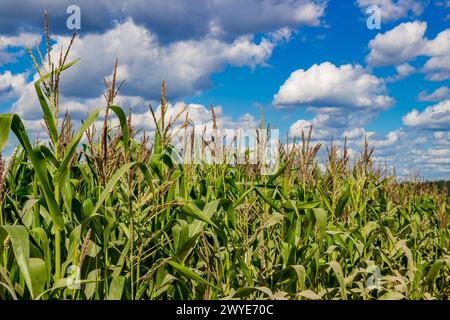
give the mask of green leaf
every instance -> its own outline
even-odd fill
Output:
[[[51,254],[49,242],[47,235],[45,231],[42,227],[38,227],[36,228],[31,230],[30,233],[33,238],[40,243],[40,247],[43,252],[45,262],[47,271],[47,277],[49,277],[50,276],[52,267]]]
[[[131,168],[136,167],[140,169],[145,179],[149,185],[152,185],[152,179],[149,171],[147,167],[144,163],[138,162],[134,162],[123,165],[112,177],[105,187],[98,200],[95,206],[90,215],[97,213],[100,208],[105,200],[109,197],[117,183],[121,179],[123,175],[131,169]]]
[[[34,84],[35,89],[38,97],[41,108],[42,109],[45,122],[48,128],[50,137],[53,144],[56,144],[58,140],[58,133],[56,125],[56,121],[53,113],[48,104],[44,94],[40,86],[42,79],[38,79]]]
[[[312,202],[300,203],[302,204],[297,204],[297,208],[300,209],[309,209],[316,208],[321,203],[318,201],[310,201]]]
[[[10,115],[0,115],[0,153],[6,145],[8,140],[11,124],[13,117]]]
[[[120,300],[122,296],[125,282],[125,277],[123,276],[119,276],[121,277],[114,277],[111,282],[107,298],[106,300]]]
[[[216,228],[218,228],[217,227],[204,212],[201,211],[195,204],[191,203],[185,203],[181,209],[184,213],[202,221]]]
[[[254,188],[253,187],[251,188],[245,192],[233,203],[233,207],[234,209],[238,207],[244,200],[247,195],[252,191],[253,191]]]
[[[32,285],[33,291],[33,297],[35,297],[42,293],[44,291],[47,280],[47,274],[45,261],[39,258],[30,258],[29,261],[29,267]]]
[[[281,175],[283,174],[287,167],[289,163],[286,163],[278,169],[277,172],[276,172],[271,176],[270,177],[267,183],[268,184],[270,185],[271,184]]]
[[[399,292],[387,292],[378,299],[381,300],[401,300],[405,298],[403,294]]]
[[[5,270],[1,264],[0,267],[0,276],[2,277],[2,281],[0,281],[0,285],[4,287],[9,293],[14,300],[18,300],[18,298],[14,289],[13,283],[12,282],[9,278]]]
[[[273,299],[274,297],[273,293],[272,292],[269,288],[265,287],[244,287],[238,289],[233,296],[233,298],[241,298],[246,297],[250,295],[255,292],[259,292],[258,291],[263,293],[269,297],[269,299]]]
[[[16,225],[13,226],[9,225],[5,225],[1,227],[9,234],[15,258],[27,286],[33,298],[34,298],[40,293],[38,289],[42,289],[42,282],[43,278],[45,285],[46,278],[45,263],[40,259],[42,261],[33,260],[30,262],[29,236],[27,230],[24,226]],[[41,276],[37,275],[36,272],[42,272]]]
[[[316,220],[321,237],[325,234],[327,227],[327,212],[322,208],[313,208],[314,215]]]
[[[214,200],[214,201],[207,203],[201,213],[202,217],[209,219],[211,225],[214,226],[214,225],[211,220],[211,219],[216,212],[217,212],[217,208],[220,202],[220,200]],[[206,221],[199,218],[196,218],[200,220],[198,220],[193,222],[190,228],[190,235],[193,236],[197,234],[199,232],[203,230],[204,224]],[[196,214],[201,214],[198,212],[196,212]],[[191,214],[192,216],[191,212],[186,214]],[[190,209],[186,208],[184,208],[188,210]]]
[[[339,200],[335,210],[335,216],[339,217],[343,214],[345,206],[347,203],[350,197],[350,189],[348,188],[348,184],[346,184],[347,186],[346,190]]]
[[[274,213],[270,215],[266,221],[264,223],[262,228],[265,229],[265,228],[269,228],[279,223],[284,220],[284,216],[281,213],[275,212]]]
[[[254,189],[257,193],[271,208],[277,212],[282,212],[271,199],[270,197],[265,194],[257,188]]]
[[[439,272],[444,264],[444,261],[441,259],[437,260],[436,260],[430,268],[427,274],[426,278],[426,282],[430,284],[432,284],[435,280],[438,275]]]
[[[376,230],[379,226],[377,222],[375,221],[369,221],[363,228],[363,234],[364,238],[367,238],[370,234],[372,231]]]
[[[334,261],[331,261],[329,264],[333,270],[337,278],[341,288],[341,295],[342,299],[346,300],[347,299],[345,282],[344,275],[341,266],[338,262]]]
[[[100,109],[98,109],[93,112],[77,131],[73,137],[70,143],[66,149],[60,165],[54,177],[54,185],[59,184],[62,178],[67,178],[67,174],[69,164],[73,156],[76,151],[78,145],[85,132],[92,124],[97,118],[100,111]]]
[[[72,66],[80,60],[78,59],[55,70],[45,75],[36,81],[35,81],[34,85],[39,101],[42,110],[44,115],[44,119],[49,130],[50,137],[53,143],[56,144],[58,140],[58,133],[55,119],[53,111],[50,108],[40,86],[42,81],[46,80],[54,74],[60,73],[65,70]]]
[[[171,260],[170,259],[167,263],[170,265],[184,276],[188,278],[196,281],[203,284],[212,287],[216,287],[210,283],[191,270],[182,265]]]
[[[122,135],[122,142],[124,147],[125,153],[126,154],[130,153],[129,152],[129,136],[127,120],[126,116],[123,110],[118,106],[109,106],[109,110],[110,108],[116,115],[119,119]]]
[[[32,147],[25,129],[19,116],[10,114],[8,115],[0,115],[0,120],[2,124],[9,125],[21,144],[31,161],[35,170],[35,173],[40,183],[39,186],[43,194],[53,222],[60,230],[64,228],[64,221],[58,205],[55,199],[54,194],[48,179],[46,160],[40,152],[36,152]]]
[[[288,267],[292,268],[295,272],[297,276],[298,288],[298,289],[302,290],[305,286],[306,275],[306,271],[303,265],[292,265]]]

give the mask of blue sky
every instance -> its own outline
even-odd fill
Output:
[[[187,103],[195,120],[207,123],[210,118],[209,105],[216,105],[223,128],[257,126],[260,106],[264,109],[266,121],[292,139],[312,124],[314,142],[326,144],[333,138],[340,147],[346,135],[353,155],[358,152],[365,135],[374,146],[376,159],[390,162],[401,176],[416,174],[428,179],[450,179],[450,1],[406,0],[357,0],[353,1],[289,0],[221,0],[165,1],[80,1],[18,0],[13,2],[0,0],[0,113],[17,113],[25,119],[30,135],[41,134],[40,113],[31,83],[35,75],[29,58],[24,52],[24,46],[37,41],[44,50],[45,44],[42,38],[42,11],[48,10],[53,52],[67,45],[71,32],[66,25],[68,5],[77,4],[81,11],[81,29],[70,58],[82,58],[79,64],[67,73],[62,85],[62,107],[72,112],[74,121],[80,121],[89,110],[102,105],[103,78],[110,76],[115,57],[119,57],[119,76],[127,80],[118,100],[125,108],[132,107],[136,125],[152,130],[146,104],[157,106],[160,82],[166,79],[168,96],[174,112]],[[380,10],[381,28],[369,30],[366,24],[366,8],[376,4]]]

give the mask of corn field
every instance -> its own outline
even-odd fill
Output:
[[[179,164],[171,157],[173,130],[189,132],[189,117],[183,113],[167,121],[164,115],[167,106],[164,83],[159,116],[152,110],[156,125],[155,138],[151,139],[133,126],[132,115],[113,103],[121,85],[116,83],[117,60],[112,80],[106,82],[105,107],[91,112],[76,131],[68,113],[61,117],[59,107],[59,79],[67,68],[76,68],[76,61],[66,62],[70,46],[55,64],[45,60],[39,51],[40,63],[30,54],[40,77],[35,86],[49,139],[43,142],[31,141],[18,115],[0,115],[0,151],[14,135],[20,143],[8,159],[0,158],[0,299],[85,300],[121,299],[130,300],[161,299],[450,299],[450,256],[449,199],[446,191],[416,181],[402,182],[372,159],[372,149],[366,144],[358,158],[351,161],[346,151],[339,153],[335,144],[327,148],[328,157],[324,168],[319,167],[317,153],[322,146],[312,144],[310,130],[298,143],[281,145],[280,150],[280,166],[273,175],[260,175],[260,164]],[[93,123],[101,116],[104,125],[96,129]],[[213,141],[204,141],[211,148],[222,148]],[[269,131],[261,115],[261,129]],[[118,119],[118,126],[111,124],[110,118]]]

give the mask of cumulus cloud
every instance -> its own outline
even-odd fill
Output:
[[[24,90],[26,86],[26,73],[13,74],[9,71],[5,71],[4,73],[0,73],[0,102],[13,98],[16,98],[21,95]]]
[[[343,119],[349,120],[350,124],[343,123],[335,127],[330,121],[332,117],[329,115],[319,114],[309,120],[300,119],[294,122],[289,128],[288,135],[290,138],[301,137],[303,131],[306,135],[312,126],[311,140],[325,144],[332,140],[339,145],[341,145],[345,138],[353,143],[363,141],[364,137],[371,137],[375,132],[366,131],[363,126],[358,126],[349,118],[344,116]]]
[[[150,31],[131,20],[127,21],[102,34],[88,34],[76,40],[71,51],[69,59],[83,58],[75,67],[66,71],[66,75],[61,83],[62,90],[67,96],[86,97],[94,97],[104,90],[103,78],[109,76],[116,57],[119,57],[119,77],[127,80],[122,92],[126,95],[154,98],[159,96],[160,82],[165,79],[168,84],[170,98],[176,98],[188,95],[193,95],[210,86],[210,77],[212,73],[220,71],[227,65],[254,68],[259,65],[265,65],[277,43],[269,37],[260,39],[257,44],[251,36],[242,36],[231,42],[222,41],[213,36],[208,36],[199,40],[178,41],[167,45],[160,43],[158,36]],[[61,45],[68,46],[69,37],[55,36],[56,44],[52,47],[56,57]]]
[[[372,40],[369,43],[370,52],[367,58],[367,62],[371,65],[376,66],[381,66],[397,64],[411,60],[424,52],[425,42],[424,36],[427,28],[426,22],[409,22],[407,23],[403,23],[385,33],[380,33]]]
[[[386,109],[393,105],[394,99],[386,94],[386,90],[384,81],[368,73],[364,68],[359,65],[352,65],[348,64],[338,67],[329,62],[325,62],[319,65],[315,64],[307,70],[301,69],[294,71],[281,87],[278,92],[274,95],[273,104],[277,106],[294,105],[320,107],[333,107],[363,109]]]
[[[373,138],[371,139],[371,143],[375,148],[379,149],[391,147],[397,143],[404,133],[404,132],[400,130],[395,130],[397,131],[392,131],[388,133],[385,137],[381,138]]]
[[[332,130],[324,126],[320,123],[320,119],[314,118],[312,120],[308,120],[300,119],[294,122],[289,128],[288,135],[292,138],[297,137],[301,137],[303,131],[303,134],[307,135],[311,127],[313,127],[313,131],[311,133],[311,138],[314,140],[320,140],[327,139],[332,137]]]
[[[20,34],[13,36],[0,35],[0,50],[2,50],[9,47],[18,47],[29,46],[33,45],[37,42],[39,43],[41,38],[42,37],[35,33],[23,32],[21,32]]]
[[[21,32],[20,34],[13,36],[1,35],[0,31],[0,68],[4,64],[14,62],[19,54],[18,52],[9,52],[9,49],[13,48],[17,48],[27,46],[31,46],[36,43],[40,43],[41,36],[33,33]]]
[[[422,129],[450,131],[450,100],[445,100],[436,105],[425,108],[424,112],[419,112],[418,110],[414,109],[403,117],[403,123],[410,127],[416,127]]]
[[[193,0],[189,1],[179,0],[162,1],[158,0],[136,0],[120,1],[98,0],[94,1],[82,0],[71,3],[49,0],[17,0],[13,2],[1,0],[0,27],[1,33],[13,34],[23,29],[28,30],[41,30],[42,22],[42,16],[37,13],[47,10],[49,14],[51,28],[58,34],[66,34],[71,32],[66,29],[66,9],[69,4],[76,4],[80,7],[82,15],[82,32],[103,32],[113,27],[116,22],[121,23],[131,17],[138,24],[145,27],[154,32],[165,42],[202,38],[213,31],[217,31],[227,38],[259,32],[271,32],[283,27],[296,28],[303,25],[318,25],[326,7],[326,1],[322,0],[248,0],[244,3],[240,0]]]
[[[314,113],[314,117],[308,120],[304,119],[299,119],[291,125],[288,132],[290,137],[300,137],[302,131],[307,132],[312,125],[313,128],[312,139],[317,140],[328,140],[334,138],[340,138],[344,139],[346,137],[351,140],[361,139],[366,134],[370,135],[372,133],[364,131],[363,127],[372,121],[376,113],[368,113],[363,111],[347,112],[341,109],[314,109],[309,111]]]
[[[427,23],[416,21],[414,22],[402,23],[393,29],[382,34],[378,34],[374,39],[369,42],[370,53],[367,57],[367,61],[370,65],[379,67],[381,66],[394,65],[413,60],[420,56],[429,57],[422,69],[428,80],[437,81],[445,80],[450,78],[450,29],[446,29],[440,32],[435,38],[430,40],[425,37],[425,33],[427,29]]]
[[[450,50],[450,29],[446,29],[438,34],[434,39],[425,41],[425,46],[424,51],[427,55],[432,56],[446,56],[449,54]]]
[[[450,98],[450,89],[446,86],[441,86],[435,90],[431,93],[430,93],[426,90],[420,92],[417,98],[420,101],[428,101],[426,102],[433,101],[441,101]]]
[[[426,79],[433,81],[441,81],[445,80],[450,79],[450,54],[446,56],[433,57],[426,62],[423,69],[426,74]]]
[[[450,131],[435,131],[437,132],[433,132],[433,138],[434,140],[438,145],[445,146],[445,145],[450,146]]]
[[[408,63],[404,63],[399,65],[395,68],[397,73],[394,75],[386,79],[386,82],[394,82],[399,81],[409,76],[415,72],[416,70],[413,66]]]
[[[348,138],[346,139],[352,140],[359,139],[363,137],[367,134],[364,128],[357,127],[347,130],[345,130],[342,134],[342,136]]]
[[[371,74],[359,65],[354,66],[349,64],[338,67],[331,63],[325,62],[319,65],[314,65],[307,70],[300,69],[292,73],[274,96],[273,104],[278,107],[294,106],[305,107],[307,113],[313,113],[312,119],[299,119],[290,126],[288,133],[291,138],[301,136],[302,131],[307,132],[312,125],[312,137],[313,141],[325,143],[331,139],[339,140],[347,139],[353,141],[360,141],[365,137],[373,134],[364,130],[364,126],[373,121],[380,111],[388,108],[394,104],[395,100],[387,94],[384,81]]]
[[[374,5],[378,5],[381,10],[381,17],[383,22],[389,22],[404,18],[409,15],[416,16],[416,17],[421,15],[428,1],[418,0],[357,0],[357,4],[364,12],[369,6]]]

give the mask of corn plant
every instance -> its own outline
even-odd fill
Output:
[[[311,130],[297,143],[280,146],[281,164],[276,172],[269,176],[261,176],[258,164],[180,164],[173,160],[173,139],[181,132],[193,134],[186,108],[169,120],[165,115],[168,107],[163,83],[159,113],[151,109],[156,127],[154,139],[133,126],[132,115],[113,103],[119,88],[116,84],[117,60],[112,81],[106,81],[105,108],[92,111],[76,132],[68,114],[60,120],[58,80],[67,68],[76,67],[76,62],[66,62],[67,51],[54,66],[48,50],[46,62],[39,51],[41,67],[31,54],[39,75],[35,87],[50,140],[46,143],[31,141],[20,117],[16,115],[0,115],[0,152],[5,146],[11,133],[17,137],[19,144],[6,163],[0,156],[0,299],[134,299],[448,299],[450,295],[450,255],[449,200],[447,191],[415,181],[401,182],[372,161],[372,150],[367,142],[357,160],[350,162],[346,147],[340,156],[334,143],[329,147],[325,171],[318,166],[317,154],[321,146],[311,143]],[[210,141],[205,135],[203,146],[220,153],[219,135]],[[98,135],[93,124],[102,112],[105,122]],[[268,131],[262,113],[260,128]],[[212,107],[213,124],[217,130],[214,108]],[[117,126],[111,125],[111,117],[119,121]]]

